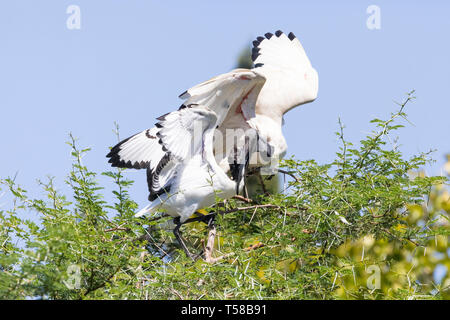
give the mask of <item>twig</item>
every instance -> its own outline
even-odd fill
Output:
[[[176,295],[182,300],[185,300],[183,296],[176,290],[172,288],[169,288],[170,291]]]
[[[249,224],[250,225],[256,213],[257,209],[256,207],[250,219]]]
[[[130,231],[131,229],[127,227],[114,227],[116,228],[112,228],[104,230],[104,232],[122,231]]]
[[[208,260],[205,259],[205,261],[211,264],[213,264],[231,256],[235,254],[236,253],[232,252],[227,254],[226,254],[219,257],[213,258],[211,258]]]
[[[158,216],[154,217],[148,219],[148,222],[151,222],[156,221],[169,216],[167,213],[164,213]]]
[[[109,283],[119,270],[120,268],[120,266],[116,268],[114,272],[113,272],[102,282],[95,286],[87,288],[87,289],[83,295],[85,297],[92,292],[93,292],[103,287],[108,283]],[[90,278],[90,282],[92,282],[94,276],[94,272],[92,270]]]
[[[269,204],[259,204],[261,205],[256,205],[244,207],[239,207],[227,210],[223,212],[220,213],[222,214],[226,214],[235,212],[240,211],[244,211],[253,209],[270,208],[275,208],[279,209],[284,208],[282,207],[277,205]],[[305,207],[292,206],[285,207],[286,208],[290,208],[299,210],[303,211],[307,211],[309,209]]]
[[[246,250],[246,252],[254,250],[265,246],[266,245],[260,242],[257,243],[251,246],[244,249],[245,252]]]
[[[278,172],[281,173],[286,174],[293,178],[298,183],[300,183],[300,181],[294,173],[292,172],[287,171],[282,169],[278,169]]]
[[[382,130],[377,133],[376,134],[373,138],[373,142],[371,148],[370,146],[362,156],[355,167],[355,169],[361,169],[365,161],[368,156],[373,150],[376,143],[382,136],[387,135],[389,131],[388,126],[389,124],[395,120],[399,116],[405,119],[405,118],[402,114],[403,110],[408,103],[410,101],[415,98],[415,97],[411,95],[415,92],[413,91],[408,94],[408,97],[402,104],[396,103],[400,105],[400,110],[396,113],[392,115],[390,119],[384,122],[383,121],[383,126]]]
[[[240,195],[236,195],[232,197],[234,198],[233,199],[239,200],[247,203],[251,203],[254,201],[248,198],[246,198]]]
[[[418,246],[421,246],[416,242],[408,238],[400,238],[395,235],[392,233],[387,229],[383,228],[384,231],[390,235],[398,240],[407,240],[416,246],[420,247]]]
[[[205,259],[205,261],[212,264],[229,257],[235,255],[235,252],[231,252],[231,253],[226,254],[219,257],[213,258],[211,258],[208,260]],[[249,247],[243,249],[243,251],[247,252],[261,248],[265,246],[265,244],[259,242]]]
[[[224,214],[231,213],[239,211],[244,211],[253,209],[266,208],[279,208],[281,207],[276,205],[270,204],[262,204],[260,205],[256,205],[245,207],[239,207],[227,210],[223,212],[220,213]]]
[[[212,226],[211,226],[209,231],[207,243],[205,250],[205,261],[208,263],[212,263],[216,262],[216,259],[212,257],[212,252],[213,252],[216,234],[216,229],[214,225]]]

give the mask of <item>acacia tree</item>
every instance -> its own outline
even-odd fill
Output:
[[[205,210],[217,213],[217,232],[212,264],[200,259],[193,261],[184,255],[168,227],[169,218],[141,219],[133,217],[137,207],[127,190],[132,183],[122,169],[104,173],[115,184],[114,203],[107,203],[102,196],[103,189],[96,180],[97,175],[85,166],[89,149],[80,149],[72,137],[70,143],[74,160],[66,181],[72,191],[73,201],[55,189],[52,179],[41,184],[46,198],[32,199],[11,177],[1,180],[2,188],[14,197],[9,208],[0,210],[0,299],[42,298],[47,299],[297,299],[376,298],[380,299],[429,298],[449,298],[449,274],[438,284],[431,275],[436,264],[448,265],[448,217],[450,206],[444,177],[426,177],[419,171],[429,160],[429,152],[406,158],[388,139],[402,126],[398,123],[405,117],[404,108],[414,97],[410,94],[400,108],[386,120],[376,119],[372,121],[373,131],[356,145],[345,139],[342,124],[337,133],[340,143],[335,160],[327,164],[318,164],[315,160],[300,161],[293,158],[282,161],[281,170],[289,179],[284,191],[252,199],[238,198],[225,201],[218,199],[216,205]],[[203,223],[192,223],[182,228],[192,251],[201,252],[207,240],[208,229]],[[38,217],[39,223],[19,217],[20,210]],[[439,262],[434,261],[436,254],[441,254]]]

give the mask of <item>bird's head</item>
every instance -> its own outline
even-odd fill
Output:
[[[262,166],[257,163],[270,163],[275,150],[274,148],[265,136],[260,135],[259,132],[253,129],[248,129],[243,137],[243,145],[239,147],[236,145],[229,160],[230,171],[232,179],[236,182],[236,193],[239,194],[239,191],[243,185],[243,181],[246,173],[250,165],[255,166]]]

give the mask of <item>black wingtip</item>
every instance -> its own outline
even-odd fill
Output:
[[[279,37],[284,33],[280,30],[277,30],[275,33],[276,36]]]
[[[122,145],[140,133],[138,133],[125,139],[120,142],[113,147],[105,157],[110,158],[107,162],[111,164],[111,167],[126,168],[143,169],[149,166],[150,163],[147,161],[143,161],[137,162],[139,161],[132,162],[129,160],[125,161],[121,158],[119,154],[121,150]],[[150,139],[154,139],[157,138],[149,133],[149,128],[144,134]]]
[[[131,136],[123,140],[118,143],[113,147],[111,148],[109,152],[106,156],[106,157],[111,158],[109,162],[111,163],[111,159],[112,159],[115,157],[120,158],[118,154],[120,152],[121,148],[121,146],[132,138],[138,134]]]
[[[291,31],[288,35],[288,37],[291,41],[295,39],[296,37],[294,33],[292,32]]]
[[[165,152],[169,151],[168,150],[165,145],[161,137],[161,134],[160,136],[158,131],[157,136],[159,138],[158,142],[161,146],[162,150]]]
[[[256,47],[255,46],[252,50],[252,61],[255,61],[260,54],[260,52],[259,54],[260,48]]]
[[[109,159],[108,163],[110,163],[112,168],[113,167],[123,168],[136,169],[143,169],[148,167],[149,166],[149,162],[143,161],[137,162],[137,161],[132,163],[130,160],[126,161],[120,159],[119,155],[114,155]]]
[[[171,113],[169,112],[165,114],[161,116],[160,116],[157,118],[156,119],[160,121],[166,120],[165,119],[165,117]]]
[[[184,96],[189,93],[188,92],[187,90],[185,91],[178,96],[179,98],[183,98],[183,96]]]
[[[265,34],[265,37],[270,40],[273,35],[273,34],[269,32]]]

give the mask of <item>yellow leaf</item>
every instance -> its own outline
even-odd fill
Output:
[[[362,243],[366,248],[370,248],[374,245],[375,241],[375,239],[372,235],[368,235],[366,236],[362,239]]]
[[[288,245],[285,250],[290,253],[296,252],[295,251],[292,245]]]
[[[413,221],[416,221],[420,219],[423,215],[423,208],[421,205],[417,204],[413,204],[411,205],[407,205],[407,207],[410,213],[409,215],[409,219]]]
[[[442,208],[443,209],[448,212],[449,210],[450,212],[450,194],[446,189],[441,195],[439,198],[441,203],[440,204]]]
[[[204,209],[199,209],[195,212],[197,212],[204,215],[210,214]]]
[[[298,264],[298,260],[296,259],[294,260],[290,259],[286,259],[281,261],[276,264],[276,269],[277,269],[285,273],[292,273],[297,270]]]
[[[266,284],[270,284],[270,280],[268,280],[265,276],[264,268],[262,266],[256,273],[257,277],[261,280],[262,280],[262,282]]]
[[[251,247],[260,243],[260,242],[258,238],[254,238],[250,240],[245,242],[245,247]]]
[[[436,235],[435,242],[435,243],[437,246],[437,250],[446,252],[445,251],[448,249],[448,237],[446,236],[440,235]]]
[[[408,227],[403,224],[399,224],[401,223],[397,224],[394,228],[396,231],[404,233],[406,230],[407,228]]]
[[[209,213],[204,209],[199,209],[193,213],[189,218],[192,219],[190,218],[195,218],[199,217],[203,215],[207,215]]]
[[[444,169],[446,172],[446,173],[450,175],[450,154],[447,154],[446,157],[447,157],[447,161],[445,165],[444,164]]]

